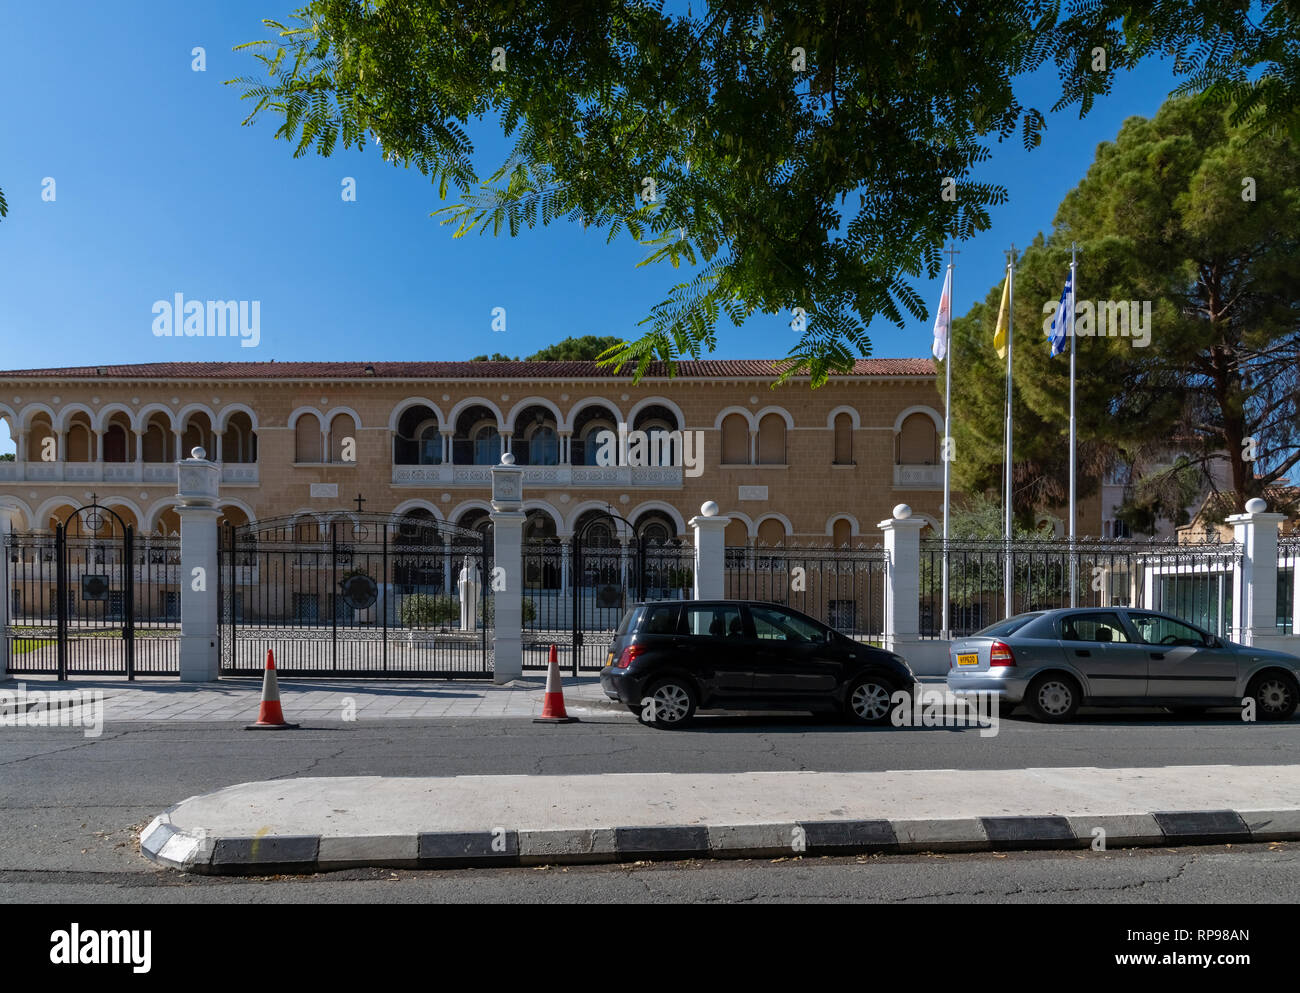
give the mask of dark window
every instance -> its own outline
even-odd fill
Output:
[[[744,627],[738,606],[692,606],[688,605],[683,609],[681,632],[689,636],[740,638],[744,636]]]
[[[1182,622],[1156,614],[1130,612],[1130,617],[1141,639],[1148,644],[1154,645],[1206,647],[1209,643],[1206,634]]]
[[[674,604],[656,604],[645,607],[642,622],[639,629],[640,633],[649,635],[666,634],[673,634],[677,631],[678,615],[678,607]]]
[[[761,640],[778,640],[796,643],[816,642],[825,640],[824,631],[812,622],[775,608],[763,607],[751,607],[750,612],[755,628],[755,636]]]
[[[1062,640],[1070,641],[1126,643],[1130,640],[1118,616],[1112,613],[1093,613],[1068,616],[1061,621]]]
[[[976,636],[987,636],[994,637],[1007,636],[1012,634],[1042,615],[1037,613],[1018,615],[993,624],[976,632]]]

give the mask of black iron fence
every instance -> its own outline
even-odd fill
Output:
[[[689,543],[631,539],[615,544],[580,543],[575,539],[542,538],[525,540],[523,548],[523,668],[540,669],[546,666],[551,645],[555,645],[561,666],[572,672],[600,670],[606,662],[606,649],[629,605],[642,600],[690,599],[694,583],[694,549]]]
[[[97,533],[78,533],[75,519],[70,531],[61,527],[54,532],[9,532],[2,537],[10,601],[5,635],[9,645],[12,674],[112,675],[175,675],[179,673],[180,597],[180,546],[178,536],[144,535],[103,525]]]
[[[793,607],[849,635],[874,641],[883,633],[886,559],[882,547],[863,544],[836,547],[783,545],[771,546],[760,545],[725,548],[725,594],[727,598],[768,601]]]
[[[291,675],[490,677],[493,607],[488,539],[482,534],[427,519],[348,513],[324,523],[302,518],[272,520],[222,531],[220,613],[222,673],[255,675],[263,671],[267,650],[273,651],[278,672]]]
[[[1280,634],[1291,635],[1296,633],[1296,591],[1297,577],[1300,573],[1300,533],[1294,532],[1279,538],[1277,569],[1277,626]]]
[[[1232,542],[1181,543],[1174,540],[1080,540],[1072,546],[1065,539],[1016,538],[1008,544],[999,539],[951,539],[948,543],[948,584],[949,628],[954,637],[969,635],[1008,615],[1005,598],[1010,577],[1011,613],[1068,607],[1134,606],[1168,612],[1223,636],[1229,633],[1233,603],[1233,575],[1240,562],[1241,547]],[[922,540],[920,571],[920,627],[922,638],[941,637],[944,542],[939,538]]]

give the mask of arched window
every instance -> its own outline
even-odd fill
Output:
[[[758,529],[758,543],[770,547],[782,546],[786,538],[786,532],[783,523],[777,519],[769,518],[760,523]]]
[[[349,453],[352,457],[346,461],[354,462],[358,460],[357,445],[357,430],[354,418],[349,413],[337,413],[330,422],[329,442],[330,462],[345,462],[344,455]],[[347,439],[351,439],[351,451],[346,453],[344,447]]]
[[[431,408],[422,404],[415,404],[403,410],[398,419],[393,436],[393,460],[395,465],[436,465],[442,463],[442,443],[437,416]]]
[[[322,445],[321,428],[319,420],[314,414],[306,413],[298,417],[295,426],[295,463],[320,463],[322,459]]]
[[[852,419],[848,413],[843,412],[836,415],[834,422],[834,436],[833,463],[839,465],[853,465],[853,430]]]
[[[933,465],[938,463],[938,433],[932,420],[927,414],[918,412],[910,415],[903,421],[898,435],[897,448],[897,465]]]
[[[746,418],[738,413],[733,413],[724,418],[722,426],[722,465],[744,465],[750,463],[749,427]]]
[[[501,449],[500,435],[495,425],[485,425],[476,429],[473,435],[473,465],[495,465],[500,461]]]
[[[484,404],[476,404],[462,411],[457,417],[452,443],[453,462],[458,465],[494,465],[499,462],[502,452],[497,424],[497,414]]]
[[[776,413],[769,413],[763,417],[759,424],[757,460],[758,464],[786,464],[786,421]]]
[[[442,436],[436,423],[431,423],[421,429],[419,435],[419,465],[437,465],[442,463]]]
[[[571,464],[582,466],[594,466],[598,464],[597,457],[600,449],[599,435],[602,430],[617,433],[617,424],[615,415],[607,408],[597,405],[589,405],[581,410],[574,421],[571,448]]]
[[[528,465],[557,465],[559,458],[559,441],[558,436],[554,429],[549,426],[542,426],[535,429],[528,438]]]
[[[832,544],[835,548],[839,548],[851,542],[852,535],[850,522],[844,518],[840,518],[835,521],[832,526]]]

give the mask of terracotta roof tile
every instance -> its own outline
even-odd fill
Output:
[[[231,362],[173,362],[69,367],[0,371],[0,378],[49,379],[219,379],[238,380],[261,379],[365,379],[367,364],[374,367],[374,379],[536,379],[631,378],[627,373],[620,375],[592,361],[548,361],[490,362],[447,361],[423,362]],[[683,378],[775,378],[779,360],[745,359],[709,359],[678,361],[674,375]],[[852,376],[932,376],[935,370],[932,360],[923,358],[857,359]],[[651,363],[645,376],[658,379],[666,375],[663,363]]]

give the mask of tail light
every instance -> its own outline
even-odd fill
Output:
[[[643,652],[642,646],[636,644],[632,644],[623,649],[616,664],[616,668],[628,668],[633,661]]]
[[[1006,667],[1015,666],[1015,661],[1014,656],[1009,646],[1002,642],[998,641],[994,641],[990,648],[990,667]]]

